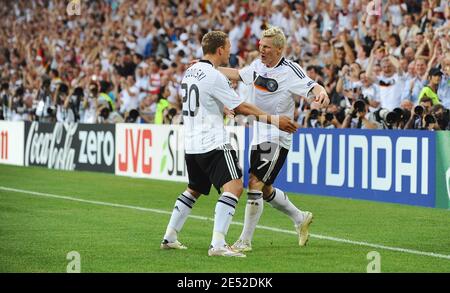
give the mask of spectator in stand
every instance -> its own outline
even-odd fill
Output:
[[[423,98],[427,97],[431,99],[433,105],[437,105],[441,103],[439,97],[437,93],[438,86],[439,86],[441,81],[442,73],[439,69],[435,68],[432,68],[428,74],[428,85],[424,87],[421,91],[419,95],[419,104]]]
[[[138,98],[133,108],[141,112],[135,121],[152,121],[156,108],[156,97],[162,85],[170,89],[169,101],[177,111],[176,117],[180,117],[180,83],[190,60],[202,58],[200,40],[209,30],[224,30],[229,32],[233,56],[230,61],[240,67],[255,57],[252,52],[258,48],[260,32],[269,25],[278,25],[284,28],[290,45],[285,56],[306,68],[310,65],[316,66],[311,71],[317,81],[322,80],[332,103],[337,106],[349,92],[342,89],[337,92],[337,73],[347,65],[352,67],[355,61],[368,76],[359,75],[364,84],[359,91],[368,98],[372,112],[376,108],[375,87],[379,88],[379,107],[397,107],[402,104],[414,107],[418,102],[420,92],[429,82],[428,72],[433,68],[440,69],[443,74],[436,93],[445,108],[450,108],[450,15],[449,0],[410,1],[390,0],[383,1],[382,16],[368,15],[364,6],[369,1],[274,1],[271,6],[268,1],[184,1],[124,0],[118,1],[100,0],[92,1],[83,10],[83,17],[72,17],[66,14],[67,2],[60,0],[38,1],[4,1],[0,8],[0,80],[8,86],[8,99],[0,98],[0,119],[13,119],[51,121],[61,120],[61,106],[55,94],[60,83],[68,86],[67,100],[78,87],[79,106],[74,106],[75,120],[85,123],[95,123],[108,95],[112,101],[112,106],[120,110],[124,103],[121,95],[126,87],[137,87]],[[121,82],[122,76],[126,82],[129,75],[136,81],[130,86]],[[49,88],[43,87],[42,78],[51,80]],[[238,84],[238,90],[244,95],[249,90]],[[20,98],[14,95],[21,86],[24,93]],[[132,110],[118,113],[123,117]],[[8,102],[15,97],[19,103]],[[97,89],[95,95],[91,89],[94,85]],[[108,91],[101,90],[108,83]],[[18,113],[24,109],[31,112]],[[299,112],[302,118],[306,113]]]

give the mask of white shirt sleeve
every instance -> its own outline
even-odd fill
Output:
[[[290,66],[292,70],[290,72],[291,75],[290,80],[292,80],[292,83],[289,89],[291,93],[305,97],[307,97],[307,96],[309,92],[317,83],[309,77],[306,74],[302,68],[298,65],[294,63],[292,63],[288,66]]]
[[[214,84],[213,91],[213,96],[231,110],[235,108],[240,105],[243,101],[232,88],[230,83],[228,79],[222,74],[218,73]]]
[[[256,60],[249,65],[239,70],[239,74],[243,82],[248,85],[252,84],[254,80],[255,64]]]

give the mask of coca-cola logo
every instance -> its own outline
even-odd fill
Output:
[[[78,124],[66,124],[58,123],[54,125],[44,124],[33,122],[30,126],[26,140],[25,153],[25,166],[34,165],[39,165],[54,169],[71,170],[75,170],[75,165],[74,161],[75,157],[75,149],[71,147],[74,135],[77,130]],[[49,128],[54,127],[52,132],[48,132]],[[47,127],[47,132],[41,128]]]

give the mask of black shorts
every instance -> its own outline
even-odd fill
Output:
[[[250,159],[250,167],[249,172],[256,176],[258,179],[267,185],[272,185],[281,169],[287,157],[289,150],[275,143],[265,142],[252,147]]]
[[[185,154],[186,163],[189,181],[188,187],[193,190],[205,195],[209,194],[212,183],[219,193],[222,186],[232,180],[242,178],[242,171],[239,165],[236,153],[230,144],[219,146],[218,148],[203,154]]]

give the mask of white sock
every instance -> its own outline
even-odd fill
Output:
[[[233,217],[234,216],[235,208],[238,202],[238,197],[229,192],[223,192],[216,205],[215,211],[214,226],[213,235],[211,243],[212,247],[220,247],[226,245],[225,238],[227,233]]]
[[[175,242],[177,239],[177,235],[181,230],[197,199],[187,191],[184,191],[177,199],[165,234],[163,238],[170,242]]]
[[[244,226],[239,239],[251,242],[255,230],[263,211],[264,206],[263,195],[262,191],[254,190],[249,190],[247,194],[247,202],[245,210]]]
[[[289,216],[294,223],[296,225],[297,225],[302,222],[303,218],[302,212],[292,204],[286,194],[282,191],[276,188],[274,188],[274,190],[270,197],[266,201],[273,207]]]

